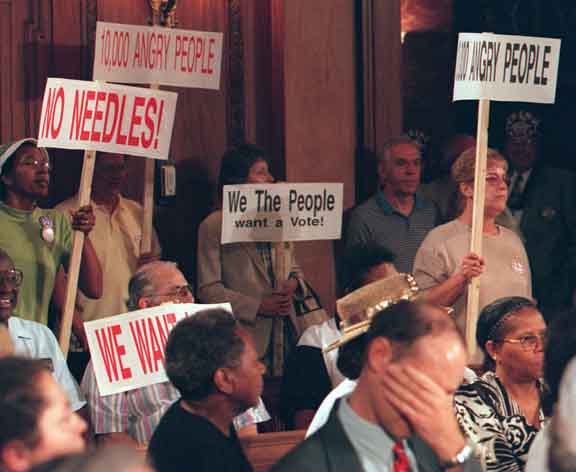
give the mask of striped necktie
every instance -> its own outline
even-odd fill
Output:
[[[393,472],[410,472],[410,466],[406,452],[404,446],[402,442],[398,442],[394,444],[393,450],[394,458]]]
[[[509,194],[508,203],[508,207],[512,210],[520,210],[523,206],[523,192],[524,176],[521,174],[517,174],[516,178],[512,187]]]

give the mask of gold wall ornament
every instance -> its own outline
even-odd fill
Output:
[[[172,28],[176,26],[178,22],[175,15],[177,3],[177,0],[147,0],[151,11],[151,17],[148,22],[153,25],[159,25]]]

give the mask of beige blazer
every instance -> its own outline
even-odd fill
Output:
[[[273,288],[266,266],[257,248],[256,243],[236,243],[221,245],[222,211],[214,211],[200,225],[198,234],[197,275],[198,284],[197,291],[198,298],[204,303],[212,303],[231,302],[234,314],[252,334],[260,358],[265,355],[270,341],[273,319],[259,316],[258,311],[262,297],[271,292]],[[291,245],[291,265],[290,272],[302,273],[294,258],[294,252]]]

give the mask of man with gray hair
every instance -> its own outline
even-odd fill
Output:
[[[407,136],[388,139],[378,163],[378,172],[380,188],[376,194],[353,210],[350,219],[346,236],[346,248],[361,245],[373,245],[385,247],[396,255],[395,264],[399,271],[407,273],[411,271],[414,258],[417,250],[426,235],[438,222],[438,212],[436,207],[417,192],[420,184],[421,172],[421,153],[418,144]]]
[[[180,398],[180,394],[168,381],[116,394],[101,397],[91,361],[86,370],[81,386],[89,403],[94,432],[104,440],[148,443],[161,418],[171,405]],[[181,272],[174,263],[163,261],[156,261],[143,265],[132,277],[128,285],[129,297],[127,304],[130,311],[148,308],[168,303],[193,303],[194,299],[191,288]],[[248,410],[234,419],[235,428],[244,432],[255,432],[255,423],[267,421],[269,416],[261,400],[258,407]]]

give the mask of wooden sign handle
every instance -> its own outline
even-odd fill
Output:
[[[272,244],[272,256],[274,260],[275,288],[280,289],[287,279],[291,268],[291,257],[290,246],[288,242],[276,242]],[[275,376],[281,376],[283,372],[283,368],[285,361],[283,352],[285,340],[283,334],[283,318],[273,318],[273,342],[274,346],[273,353],[274,358],[272,362],[272,374]],[[296,317],[293,309],[289,315],[292,323],[299,335],[300,333]]]
[[[480,100],[478,106],[478,114],[477,137],[475,168],[474,193],[470,251],[482,257],[482,245],[483,233],[486,173],[487,161],[488,135],[490,100]],[[467,349],[471,360],[475,357],[477,351],[476,338],[476,328],[478,316],[479,306],[480,277],[475,277],[471,281],[468,287],[468,296],[466,314],[466,328],[465,333]]]
[[[84,234],[80,231],[74,231],[71,255],[67,275],[66,293],[59,334],[59,341],[60,347],[65,357],[67,357],[69,346],[71,330],[74,313],[77,291],[78,280],[84,240]],[[78,195],[78,204],[80,208],[89,204],[94,170],[96,151],[85,151],[79,190]]]
[[[144,182],[143,205],[143,215],[142,236],[140,248],[140,254],[147,254],[151,252],[152,248],[153,212],[154,210],[154,193],[155,159],[145,159],[145,173]],[[159,90],[159,84],[151,84],[150,88],[154,90]]]

